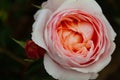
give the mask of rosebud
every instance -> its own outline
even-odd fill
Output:
[[[43,58],[46,51],[42,48],[35,44],[32,40],[28,40],[26,43],[25,47],[25,51],[28,58],[31,59],[38,59]]]

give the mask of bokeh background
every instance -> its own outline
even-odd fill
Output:
[[[0,80],[55,80],[50,76],[48,75],[44,69],[43,64],[43,60],[41,59],[37,61],[33,62],[23,60],[27,58],[24,49],[12,40],[11,38],[16,38],[14,39],[25,41],[31,38],[32,25],[34,21],[33,17],[34,13],[39,9],[33,6],[34,5],[41,5],[42,1],[43,2],[47,0],[0,0]],[[102,8],[103,12],[111,24],[113,28],[117,34],[117,36],[115,40],[116,45],[116,49],[113,54],[111,63],[99,73],[99,77],[95,80],[120,80],[120,0],[96,0]]]

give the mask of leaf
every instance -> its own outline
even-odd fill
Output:
[[[20,46],[24,48],[25,46],[25,42],[24,41],[20,41],[13,38],[11,39],[20,45]]]

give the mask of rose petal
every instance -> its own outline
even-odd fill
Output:
[[[98,76],[97,75],[96,73],[82,73],[75,71],[65,69],[60,66],[53,61],[52,61],[50,57],[46,54],[44,58],[44,65],[47,72],[56,79],[63,80],[85,80],[94,79]]]
[[[95,61],[97,62],[87,67],[83,68],[72,68],[72,69],[86,73],[91,72],[95,72],[96,73],[100,71],[104,68],[105,68],[106,64],[107,66],[111,60],[111,55],[113,52],[115,48],[115,45],[112,41],[111,43],[111,47],[108,52],[105,53],[103,54],[105,55],[101,56],[101,58],[97,61]],[[110,54],[108,55],[107,53],[108,53]]]
[[[33,25],[32,39],[35,43],[46,50],[47,50],[47,48],[44,41],[43,35],[44,31],[43,33],[44,29],[44,28],[48,19],[49,19],[51,12],[47,9],[43,9],[41,10],[40,10],[36,13],[34,17],[36,20]]]
[[[115,32],[112,28],[112,27],[104,15],[100,17],[101,21],[103,22],[107,29],[107,32],[106,30],[109,40],[114,41],[115,37],[116,37],[116,33]]]
[[[41,10],[38,10],[34,15],[34,19],[36,20],[41,12]]]
[[[57,13],[58,12],[65,9],[72,9],[70,8],[75,9],[80,9],[80,10],[95,16],[96,14],[96,16],[101,15],[102,15],[102,11],[100,7],[96,2],[95,0],[65,0],[61,6],[57,9]],[[87,5],[87,6],[86,7],[86,5]]]
[[[42,4],[42,8],[46,8],[52,10],[50,11],[54,11],[66,0],[49,0],[47,1]],[[51,7],[51,5],[52,5],[52,6]]]

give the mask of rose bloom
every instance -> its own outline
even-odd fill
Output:
[[[47,72],[56,79],[63,80],[83,80],[96,79],[98,75],[97,73],[103,69],[110,62],[111,58],[111,56],[115,48],[114,39],[116,35],[111,26],[103,14],[101,9],[99,5],[93,0],[47,0],[49,1],[43,3],[42,5],[42,9],[37,11],[37,12],[34,17],[35,18],[35,22],[33,25],[32,40],[38,45],[46,50],[47,52],[44,57],[44,65]]]

